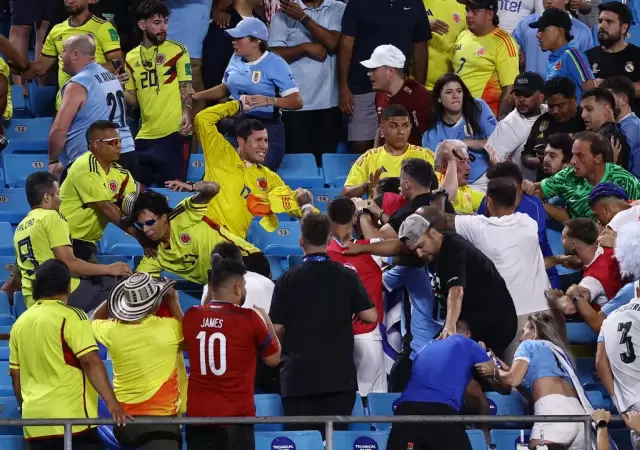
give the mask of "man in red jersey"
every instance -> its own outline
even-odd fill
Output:
[[[375,49],[369,60],[360,63],[369,70],[368,75],[376,94],[375,101],[378,120],[378,125],[380,125],[382,113],[387,106],[397,104],[404,106],[410,114],[412,126],[408,143],[422,147],[422,135],[426,128],[426,124],[431,106],[431,95],[427,90],[424,85],[412,79],[405,77],[404,70],[406,58],[400,50],[392,45],[381,45]],[[377,137],[377,142],[373,147],[384,146],[384,138],[379,131]]]
[[[267,366],[274,367],[280,363],[280,345],[273,326],[266,312],[260,308],[250,309],[241,308],[246,298],[246,289],[244,277],[246,270],[241,260],[225,258],[214,252],[211,257],[211,268],[209,282],[210,300],[202,306],[191,307],[186,313],[183,320],[183,332],[191,368],[188,390],[187,417],[222,417],[255,416],[254,395],[254,386],[257,358],[261,357]],[[187,445],[190,450],[255,450],[253,425],[214,426],[189,426],[186,430]]]
[[[356,272],[378,312],[378,323],[364,323],[357,316],[353,316],[354,350],[354,360],[357,372],[358,390],[361,396],[366,396],[371,392],[387,392],[387,383],[381,334],[378,326],[383,321],[382,278],[382,271],[371,255],[365,254],[354,256],[347,256],[342,254],[347,242],[355,242],[361,244],[369,244],[371,240],[353,240],[353,229],[358,220],[355,203],[349,197],[338,197],[330,202],[328,208],[328,214],[331,224],[331,238],[327,250],[330,259]]]

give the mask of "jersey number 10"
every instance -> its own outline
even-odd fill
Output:
[[[219,332],[211,334],[208,339],[206,331],[200,331],[196,337],[199,341],[200,373],[203,377],[207,375],[207,369],[208,367],[213,375],[220,376],[226,372],[227,366],[227,359],[226,355],[227,351],[226,336]],[[219,359],[217,362],[214,355],[216,341],[219,341]]]

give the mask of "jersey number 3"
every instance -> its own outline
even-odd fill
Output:
[[[631,328],[632,322],[628,322],[624,323],[618,323],[618,331],[622,333],[621,335],[620,342],[621,345],[626,345],[626,352],[620,354],[621,359],[623,363],[628,364],[633,363],[636,359],[634,347],[632,341],[632,337],[628,334]]]
[[[220,376],[226,372],[227,368],[227,351],[226,336],[219,332],[211,334],[208,339],[206,331],[200,331],[196,337],[199,341],[200,373],[202,376],[206,376],[208,372],[207,369],[209,369],[213,375]],[[219,341],[219,358],[216,362],[215,351],[216,341]]]

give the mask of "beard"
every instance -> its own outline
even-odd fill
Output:
[[[145,35],[149,41],[151,41],[153,45],[159,45],[163,43],[166,39],[166,33],[164,33],[152,34],[147,31],[145,31]]]
[[[87,6],[65,6],[65,9],[69,16],[76,16],[81,14],[85,12],[87,8]]]
[[[599,31],[598,34],[598,39],[601,46],[607,48],[611,47],[620,40],[621,36],[619,35],[613,35],[606,32]]]

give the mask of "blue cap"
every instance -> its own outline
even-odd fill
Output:
[[[265,42],[268,41],[269,36],[267,27],[263,22],[256,18],[251,17],[241,20],[236,27],[227,30],[224,32],[231,37],[237,39],[250,36]]]

